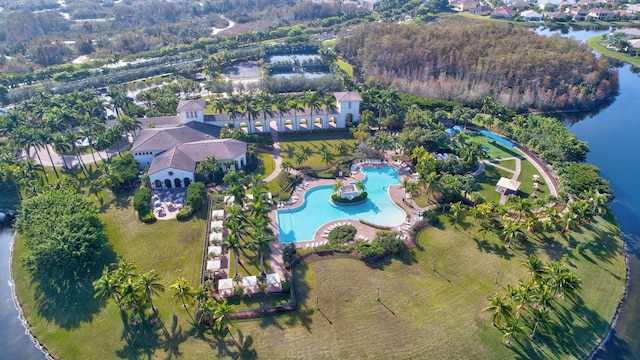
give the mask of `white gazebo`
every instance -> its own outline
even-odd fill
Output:
[[[224,217],[224,210],[220,209],[221,210],[213,210],[212,213],[212,218],[216,219],[220,219]]]
[[[222,253],[222,247],[220,246],[209,246],[208,249],[208,253],[209,255],[213,255],[215,257],[219,257]]]
[[[496,186],[496,191],[505,194],[509,191],[516,193],[521,185],[521,182],[514,180],[502,177],[501,177]]]
[[[223,226],[223,221],[221,220],[211,221],[211,229],[221,229]]]
[[[210,235],[209,239],[211,243],[217,243],[223,240],[223,236],[221,232],[212,232]]]
[[[208,260],[207,263],[206,269],[214,272],[219,271],[221,267],[221,260],[219,259],[211,259],[213,260]]]
[[[218,285],[218,290],[219,294],[223,297],[227,297],[233,295],[233,279],[227,278],[229,279],[220,279]]]
[[[267,288],[266,291],[269,292],[279,292],[282,290],[281,281],[279,274],[275,273],[271,273],[273,274],[267,274],[266,277]]]
[[[253,294],[258,292],[258,283],[257,276],[247,276],[242,279],[242,284],[244,288],[245,293],[249,294]]]

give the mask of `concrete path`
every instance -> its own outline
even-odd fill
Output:
[[[271,129],[271,135],[273,142],[273,150],[269,152],[275,162],[274,171],[266,177],[263,181],[268,182],[278,177],[282,170],[282,162],[279,139],[278,138],[278,132]]]

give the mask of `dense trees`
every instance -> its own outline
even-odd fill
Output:
[[[485,96],[492,96],[500,103],[512,108],[525,109],[531,107],[542,109],[583,109],[590,108],[614,95],[618,85],[617,73],[610,70],[607,60],[596,58],[585,46],[559,36],[548,38],[536,34],[526,29],[511,25],[465,20],[444,20],[423,27],[391,24],[366,24],[340,36],[338,50],[358,67],[363,79],[373,79],[385,86],[390,85],[403,92],[478,105]]]
[[[94,203],[77,193],[70,187],[62,186],[47,190],[43,193],[23,201],[16,223],[16,230],[24,239],[30,253],[24,260],[30,270],[38,274],[47,274],[52,277],[69,275],[81,278],[93,266],[105,247],[106,238],[103,232],[103,225],[99,217]]]

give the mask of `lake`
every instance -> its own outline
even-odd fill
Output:
[[[610,204],[624,235],[628,253],[630,273],[628,296],[622,307],[618,321],[611,335],[603,348],[594,355],[594,359],[636,359],[640,358],[640,293],[640,208],[640,156],[640,122],[637,117],[640,112],[640,77],[633,72],[630,65],[626,64],[619,69],[620,92],[612,104],[598,112],[568,126],[571,131],[581,139],[589,143],[590,151],[586,160],[602,169],[601,175],[610,181],[616,199]],[[589,30],[575,31],[571,30],[564,35],[582,41],[607,32],[599,30]],[[552,33],[545,30],[541,34],[548,35]]]
[[[46,359],[43,353],[38,349],[34,345],[30,338],[26,333],[26,329],[18,317],[17,310],[12,295],[13,294],[10,275],[10,268],[9,261],[13,234],[7,229],[0,228],[0,325],[0,350],[1,358],[7,359],[36,360]]]

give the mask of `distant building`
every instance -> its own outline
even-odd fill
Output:
[[[482,16],[486,16],[490,14],[493,9],[489,6],[483,5],[482,6],[478,6],[469,10],[470,13],[475,15]]]
[[[533,10],[525,10],[527,11],[523,11],[520,15],[526,23],[527,22],[538,22],[542,21],[543,15]]]
[[[517,12],[514,10],[507,7],[503,5],[494,9],[490,15],[491,18],[506,20],[511,20],[516,16]]]
[[[598,20],[607,21],[613,19],[614,15],[615,14],[611,11],[607,9],[601,8],[593,8],[589,10],[588,17],[594,19]]]

